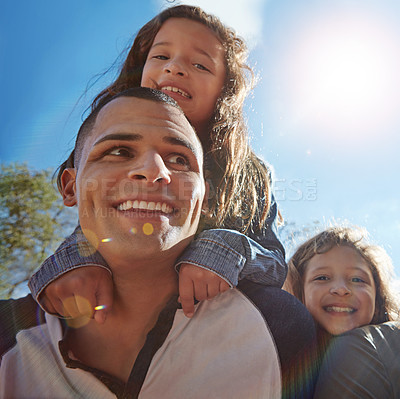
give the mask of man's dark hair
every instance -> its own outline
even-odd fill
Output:
[[[83,122],[79,130],[76,138],[74,150],[72,151],[67,160],[60,165],[57,172],[57,185],[61,193],[61,175],[66,168],[73,168],[78,166],[81,155],[86,139],[90,134],[95,123],[98,115],[102,108],[110,102],[120,97],[133,97],[168,104],[180,110],[181,109],[175,100],[163,92],[158,90],[142,87],[134,87],[109,97],[95,107]]]

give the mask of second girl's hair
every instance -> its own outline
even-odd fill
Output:
[[[323,254],[335,247],[345,246],[354,249],[366,262],[372,274],[376,288],[375,312],[371,324],[377,324],[398,319],[399,308],[398,299],[390,289],[390,279],[393,273],[393,266],[390,258],[382,247],[371,244],[368,239],[368,234],[365,229],[358,227],[349,227],[335,226],[327,229],[316,235],[301,245],[288,262],[288,285],[293,295],[304,303],[304,278],[309,261],[317,254]]]
[[[246,64],[247,48],[243,40],[231,29],[227,27],[216,17],[195,6],[180,5],[165,9],[141,28],[138,33],[117,78],[112,84],[97,95],[92,104],[92,109],[96,108],[110,97],[129,88],[140,86],[144,66],[154,39],[164,22],[170,18],[186,18],[203,24],[213,32],[223,45],[225,52],[225,60],[226,76],[222,92],[217,102],[212,120],[210,122],[210,145],[203,150],[212,154],[217,171],[213,170],[210,176],[215,189],[215,197],[210,200],[210,219],[215,227],[229,227],[244,232],[248,229],[260,229],[267,217],[270,204],[270,177],[268,169],[258,158],[250,148],[247,130],[243,115],[243,107],[244,101],[254,82],[254,75],[250,67]],[[60,168],[61,174],[67,162],[71,166],[68,160]]]

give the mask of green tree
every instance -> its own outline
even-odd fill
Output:
[[[25,286],[29,278],[42,262],[53,252],[60,240],[66,233],[71,231],[73,221],[78,220],[73,211],[63,206],[60,194],[56,190],[51,181],[51,172],[47,170],[36,171],[30,170],[26,164],[15,163],[7,165],[0,165],[0,297],[7,298],[16,293],[18,289]]]

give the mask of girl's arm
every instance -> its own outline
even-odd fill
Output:
[[[223,229],[212,229],[201,232],[197,237],[187,248],[177,262],[177,269],[183,264],[191,264],[211,271],[217,274],[222,278],[232,287],[236,286],[239,280],[245,278],[252,281],[266,285],[281,287],[286,277],[287,271],[284,249],[276,234],[277,205],[273,198],[269,214],[263,228],[259,234],[251,234],[247,236],[233,230]]]
[[[53,255],[46,259],[39,269],[30,279],[28,285],[34,298],[38,301],[40,295],[46,287],[59,277],[72,270],[86,266],[98,266],[109,272],[112,277],[111,271],[103,258],[87,240],[79,225],[75,230],[72,235],[67,238],[58,248]]]

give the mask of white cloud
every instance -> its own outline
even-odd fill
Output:
[[[261,36],[262,31],[263,13],[263,8],[268,0],[190,0],[182,2],[185,4],[194,5],[201,7],[207,12],[215,15],[220,18],[222,22],[231,27],[241,36],[247,41],[249,48],[253,47]],[[157,0],[158,7],[166,7],[171,6],[171,3],[165,0]]]

